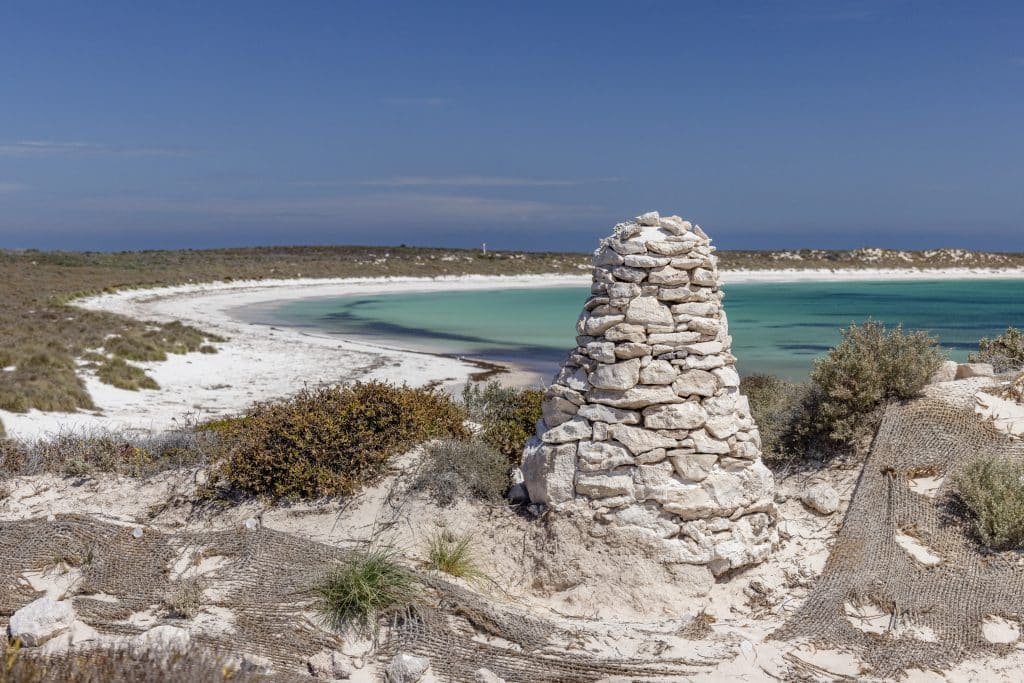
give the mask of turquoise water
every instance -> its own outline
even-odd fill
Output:
[[[725,286],[726,306],[741,373],[765,372],[796,379],[805,378],[813,360],[840,340],[839,328],[871,318],[893,325],[902,322],[907,329],[925,329],[936,335],[955,359],[962,360],[977,344],[978,337],[999,334],[1009,325],[1024,327],[1024,280],[979,280],[965,281],[794,283],[740,284]],[[353,338],[384,339],[408,348],[494,360],[516,361],[544,373],[551,373],[574,343],[575,323],[589,288],[561,288],[413,293],[300,300],[263,307],[247,317],[257,322],[313,328]]]

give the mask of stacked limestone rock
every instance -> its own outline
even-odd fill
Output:
[[[671,561],[709,566],[714,575],[765,559],[776,540],[773,477],[760,460],[760,437],[745,396],[741,395],[712,245],[704,231],[677,216],[663,217],[653,211],[618,226],[594,254],[591,295],[578,322],[577,345],[546,393],[537,437],[526,448],[522,470],[531,501],[558,510],[582,510],[593,523],[592,532],[597,536],[613,531],[663,538]]]

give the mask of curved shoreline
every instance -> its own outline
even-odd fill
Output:
[[[510,364],[472,360],[403,348],[401,342],[393,344],[317,334],[297,328],[271,326],[239,320],[234,309],[260,304],[310,298],[417,292],[587,286],[590,275],[553,275],[298,279],[220,282],[121,291],[78,299],[73,305],[148,320],[167,322],[176,320],[228,339],[215,354],[171,355],[167,361],[140,363],[162,388],[158,390],[125,391],[99,382],[94,376],[84,375],[86,385],[100,412],[46,413],[34,410],[24,414],[0,411],[1,416],[10,436],[32,439],[60,432],[104,429],[163,430],[188,421],[237,412],[254,402],[288,395],[307,385],[374,379],[416,385],[432,384],[452,388],[483,372],[518,371]],[[848,270],[722,271],[726,284],[892,280],[1024,279],[1024,269]],[[538,380],[519,376],[519,384]]]

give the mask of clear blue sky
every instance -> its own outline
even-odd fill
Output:
[[[703,2],[47,2],[34,0],[0,4],[0,246],[85,249],[320,243],[408,244],[533,249],[590,249],[612,223],[647,209],[681,214],[702,224],[722,248],[968,246],[1024,251],[1024,2],[877,1]]]

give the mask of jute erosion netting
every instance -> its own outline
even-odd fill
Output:
[[[825,568],[809,598],[773,637],[781,639],[805,638],[820,645],[853,650],[877,677],[892,677],[909,668],[945,669],[968,656],[1003,652],[1005,647],[984,639],[981,625],[990,615],[1018,621],[1024,614],[1024,569],[1019,552],[987,553],[975,540],[966,517],[950,488],[956,473],[980,455],[994,455],[1017,460],[1024,458],[1024,444],[992,428],[966,407],[931,398],[889,407],[868,457],[843,524]],[[887,629],[875,634],[858,628],[851,611],[868,605],[892,615]],[[914,558],[898,541],[897,533],[912,537],[939,559],[939,564],[929,565]],[[945,477],[933,495],[917,492],[909,485],[916,477]]]
[[[305,660],[323,649],[343,649],[343,638],[324,629],[313,607],[313,586],[325,572],[345,559],[347,551],[267,529],[164,533],[148,527],[137,538],[133,527],[72,515],[0,523],[0,628],[15,610],[41,596],[24,581],[25,573],[51,571],[57,565],[82,574],[72,599],[79,619],[106,635],[133,636],[160,624],[187,625],[164,614],[159,606],[181,581],[179,571],[189,566],[202,570],[203,607],[216,612],[219,624],[196,629],[198,617],[188,624],[195,644],[215,654],[251,655],[272,660],[281,680],[294,680],[305,673]],[[511,683],[531,681],[586,682],[617,674],[643,681],[695,673],[715,663],[695,655],[692,659],[614,660],[568,651],[561,646],[577,642],[582,634],[562,624],[546,621],[510,604],[497,601],[422,572],[423,596],[416,604],[390,616],[374,655],[382,665],[398,652],[428,655],[437,674],[446,681],[471,681],[476,670],[485,666]]]

